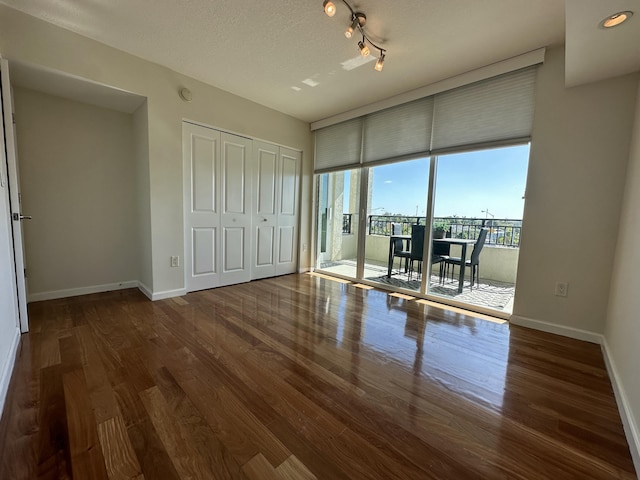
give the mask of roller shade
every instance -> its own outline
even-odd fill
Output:
[[[427,97],[422,99],[383,110],[364,117],[363,163],[368,163],[420,153],[429,154],[433,116],[433,97]]]
[[[434,95],[426,97],[316,130],[315,172],[352,168],[361,165],[389,162],[420,154],[424,155],[524,142],[530,139],[535,105],[535,87],[537,67],[531,66]]]
[[[360,165],[360,156],[362,145],[362,118],[357,118],[327,127],[316,131],[315,140],[315,160],[314,169],[316,172],[323,171],[341,169]]]
[[[536,68],[530,67],[525,69],[506,74],[435,95],[434,112],[433,142],[431,146],[432,153],[436,153],[440,150],[451,150],[459,148],[518,139],[530,138],[534,112]]]

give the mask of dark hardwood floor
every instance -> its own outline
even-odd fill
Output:
[[[612,390],[599,346],[514,326],[489,321],[311,275],[292,275],[185,295],[175,299],[150,302],[137,289],[30,304],[31,332],[23,337],[6,408],[0,425],[1,479],[261,479],[636,479]]]

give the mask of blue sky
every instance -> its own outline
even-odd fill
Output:
[[[524,202],[523,197],[525,190],[529,150],[528,144],[520,146],[439,156],[436,186],[435,216],[460,216],[484,218],[488,216],[482,211],[487,210],[496,218],[521,219]],[[428,158],[382,166],[373,168],[373,180],[372,203],[369,210],[373,214],[390,213],[408,215],[425,215],[428,183],[429,163]]]

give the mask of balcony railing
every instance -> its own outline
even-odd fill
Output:
[[[480,229],[485,228],[490,229],[485,244],[519,248],[520,242],[522,220],[516,219],[492,219],[457,217],[434,217],[434,226],[443,226],[448,237],[457,238],[467,238],[474,239],[478,237]],[[385,215],[368,215],[368,235],[391,236],[392,224],[401,224],[402,234],[409,235],[411,231],[411,225],[425,225],[425,217],[420,217]]]
[[[352,232],[352,214],[343,214],[343,218],[342,231],[343,234],[351,234]]]

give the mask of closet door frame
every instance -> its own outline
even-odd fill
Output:
[[[185,285],[187,292],[211,288],[296,272],[299,264],[300,183],[302,151],[228,132],[209,126],[185,120],[183,126],[184,267]],[[209,214],[217,215],[217,221],[209,218],[207,226],[193,225],[194,206],[193,185],[197,179],[192,166],[192,134],[215,138],[217,143],[211,170],[213,177],[210,183],[214,196]],[[244,192],[236,192],[234,211],[225,211],[226,195],[234,192],[224,183],[225,171],[225,139],[233,144],[244,143],[246,153],[241,171],[236,171],[234,176],[244,178]],[[272,152],[276,164],[271,167],[275,178],[271,179],[273,213],[260,207],[260,168],[258,156],[260,149]],[[199,236],[210,243],[209,256],[204,258],[203,272],[193,275],[197,264],[192,255]],[[225,245],[236,246],[234,241],[239,241],[238,235],[243,238],[242,255],[235,267],[225,271],[226,254]],[[263,235],[270,235],[269,241],[262,244],[263,251],[259,252],[260,228],[272,228],[271,232],[263,230]],[[258,254],[262,254],[262,268],[260,268]],[[267,255],[264,249],[267,244],[270,250]],[[238,232],[244,228],[244,234]]]

